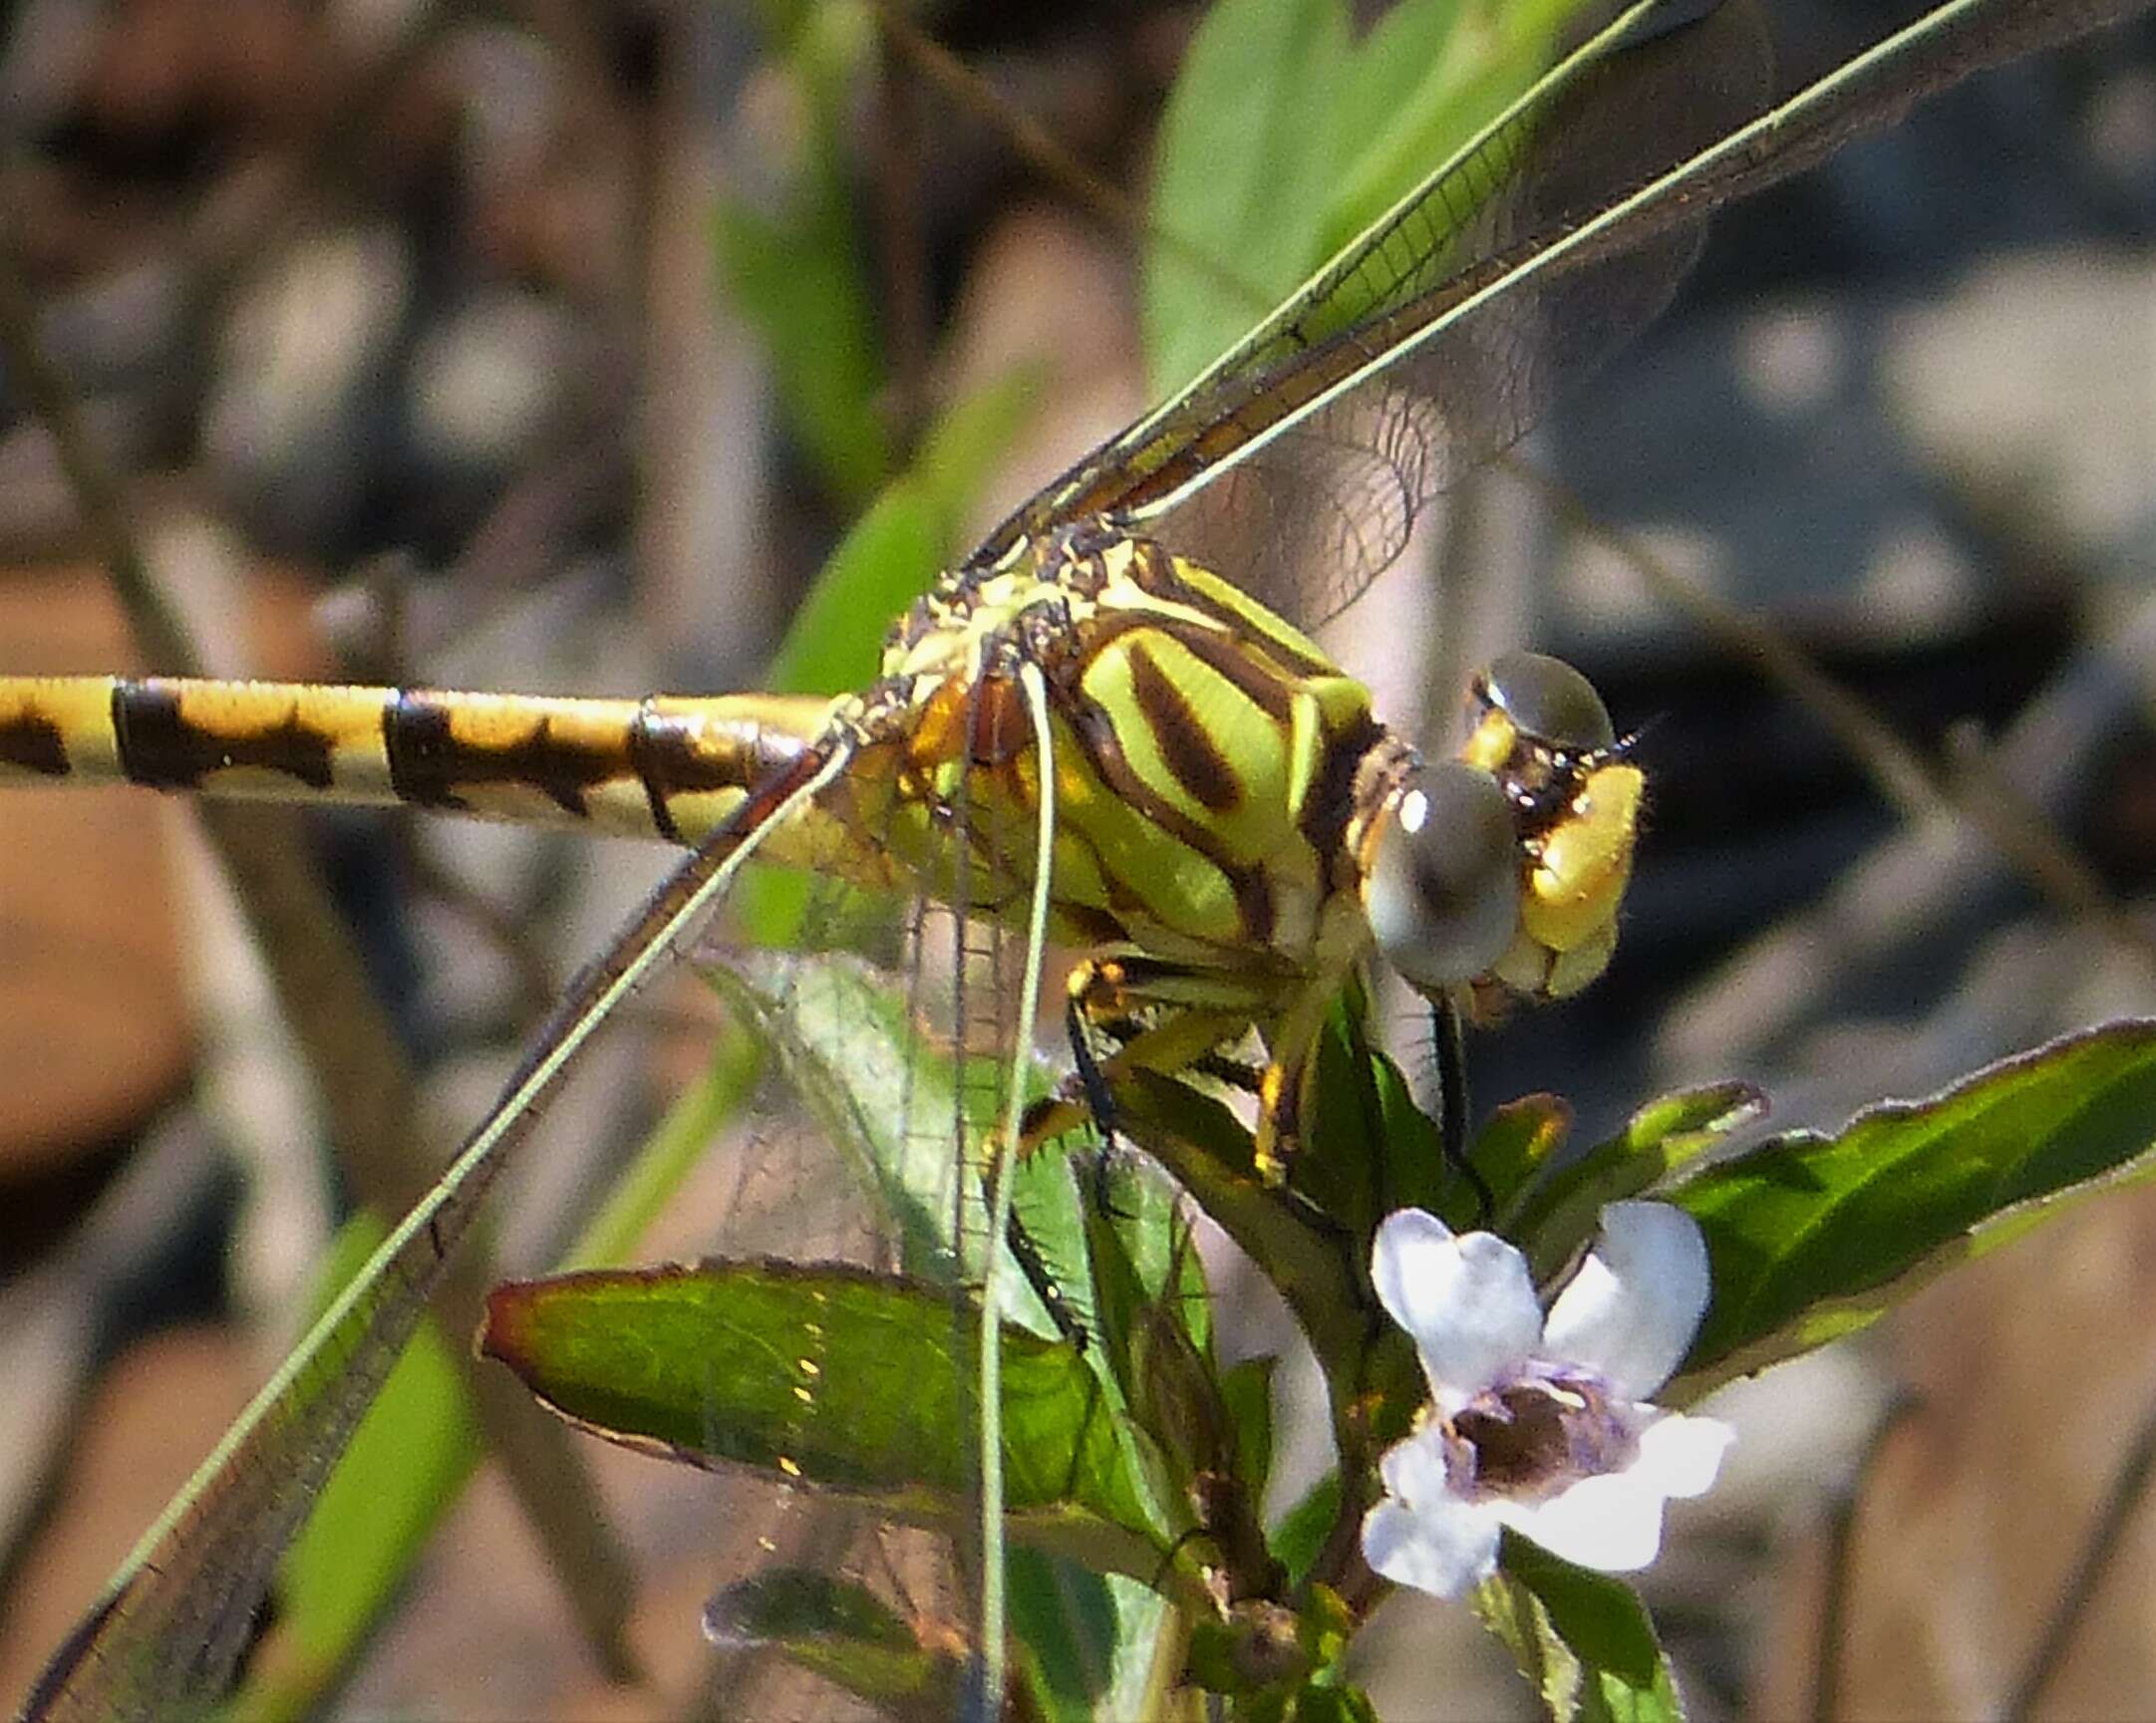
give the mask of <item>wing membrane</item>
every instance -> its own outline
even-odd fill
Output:
[[[1632,6],[1356,241],[1175,401],[1098,447],[990,536],[982,561],[1057,520],[1098,513],[1125,516],[1176,549],[1228,570],[1265,602],[1308,625],[1338,613],[1401,553],[1419,509],[1461,475],[1526,431],[1559,388],[1580,379],[1658,314],[1694,258],[1704,218],[1718,207],[1810,166],[1853,137],[1887,127],[1917,102],[1975,72],[2099,27],[2138,9],[2138,0],[1953,0],[1778,106],[1766,109],[1763,49],[1748,7],[1727,3],[1697,23],[1640,42],[1656,6]]]
[[[88,1626],[73,1639],[24,1707],[25,1719],[149,1719],[206,1711],[224,1692],[273,1570],[425,1310],[487,1191],[528,1136],[542,1102],[596,1026],[701,925],[756,849],[756,839],[806,805],[842,772],[850,750],[835,738],[790,767],[663,882],[612,946],[572,987],[529,1055],[447,1173],[336,1298],[129,1560]]]
[[[1547,241],[1752,118],[1766,103],[1765,44],[1749,4],[1725,4],[1701,23],[1640,44],[1634,34],[1652,6],[1632,6],[1361,236],[1172,403],[1101,445],[990,539],[990,556],[1013,531],[1039,531],[1050,516],[1107,513],[1136,516],[1167,543],[1233,575],[1267,604],[1309,624],[1340,611],[1401,552],[1420,505],[1531,426],[1560,382],[1580,376],[1659,313],[1694,257],[1703,210],[1682,228],[1605,257],[1541,292],[1513,288],[1468,302]]]

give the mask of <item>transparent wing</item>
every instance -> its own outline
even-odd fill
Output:
[[[1551,75],[1513,112],[1380,220],[1177,399],[1095,450],[990,539],[991,556],[1014,531],[1038,532],[1049,519],[1105,512],[1141,517],[1154,535],[1232,577],[1273,608],[1308,625],[1339,612],[1401,553],[1422,504],[1532,426],[1561,384],[1577,381],[1660,312],[1695,255],[1704,208],[1681,226],[1572,272],[1504,284],[1517,264],[1623,192],[1635,189],[1754,117],[1767,101],[1764,40],[1749,5],[1726,3],[1698,24],[1633,43],[1615,26]]]
[[[1022,535],[1088,514],[1118,515],[1236,578],[1276,610],[1308,625],[1339,612],[1401,553],[1419,509],[1454,480],[1526,431],[1560,387],[1575,383],[1658,313],[1693,260],[1703,219],[1717,207],[1812,165],[1851,137],[1889,125],[1916,102],[1964,76],[2127,15],[2134,0],[1961,0],[1937,9],[1777,107],[1767,109],[1763,46],[1749,6],[1726,3],[1699,21],[1640,38],[1673,9],[1633,6],[1344,252],[1177,399],[1093,451],[997,529],[978,556],[991,562]]]
[[[138,1548],[105,1598],[64,1645],[25,1702],[23,1716],[36,1719],[146,1719],[206,1712],[225,1692],[279,1561],[446,1276],[485,1197],[528,1136],[543,1102],[602,1020],[694,936],[755,850],[754,838],[799,811],[843,771],[849,752],[835,737],[772,780],[659,887],[610,947],[577,980],[488,1115],[466,1141],[449,1171],[348,1284]]]

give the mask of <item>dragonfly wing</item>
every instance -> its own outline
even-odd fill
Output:
[[[724,896],[761,837],[809,804],[845,767],[849,747],[835,736],[777,775],[659,887],[603,956],[580,976],[485,1119],[466,1141],[447,1173],[349,1282],[128,1560],[106,1595],[41,1677],[21,1713],[25,1721],[169,1717],[207,1711],[222,1697],[251,1634],[274,1572],[367,1408],[415,1330],[488,1192],[530,1132],[542,1103],[604,1018],[692,938]]]
[[[1661,311],[1696,254],[1704,213],[1635,249],[1475,298],[1547,236],[1561,232],[1756,116],[1768,99],[1764,37],[1750,4],[1729,0],[1695,24],[1646,37],[1613,25],[1357,240],[1175,401],[1097,449],[1032,506],[1037,512],[1129,514],[1165,543],[1233,576],[1269,606],[1307,625],[1339,612],[1399,555],[1425,502],[1528,430],[1561,384],[1576,382]]]
[[[1094,450],[996,531],[979,555],[992,561],[1020,536],[1082,515],[1118,514],[1176,548],[1213,562],[1289,618],[1312,624],[1340,611],[1401,553],[1418,510],[1447,485],[1526,431],[1552,399],[1651,320],[1685,274],[1711,211],[1811,166],[1848,141],[1896,122],[1911,106],[1977,72],[2102,27],[2142,9],[2142,0],[1949,0],[1779,104],[1765,108],[1764,54],[1749,5],[1729,0],[1694,23],[1666,27],[1699,7],[1635,6],[1558,68],[1467,148],[1364,233],[1176,400]]]
[[[1696,26],[1613,51],[1493,138],[1392,219],[1388,230],[1255,355],[1252,373],[1231,373],[1191,409],[1203,424],[1192,448],[1240,438],[1253,450],[1209,481],[1136,508],[1150,534],[1210,567],[1227,569],[1269,606],[1313,627],[1344,609],[1401,555],[1422,506],[1530,430],[1562,389],[1575,386],[1662,312],[1697,255],[1705,212],[1638,246],[1569,271],[1522,279],[1368,376],[1373,358],[1440,305],[1460,302],[1499,260],[1525,254],[1538,236],[1569,230],[1619,188],[1638,186],[1757,114],[1768,96],[1763,38],[1750,7],[1726,3]],[[1250,386],[1286,362],[1299,375],[1288,395],[1314,395],[1320,403],[1297,423],[1280,424],[1277,387],[1262,406]]]

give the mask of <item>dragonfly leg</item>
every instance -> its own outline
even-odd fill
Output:
[[[1093,1122],[1097,1138],[1089,1169],[1090,1196],[1097,1214],[1115,1217],[1108,1183],[1111,1161],[1118,1140],[1117,1105],[1093,1049],[1091,1028],[1082,998],[1091,981],[1087,973],[1092,967],[1088,962],[1074,974],[1066,1007],[1066,1028],[1074,1058],[1074,1072]]]
[[[1095,985],[1092,978],[1093,967],[1088,961],[1074,972],[1066,1004],[1066,1028],[1074,1059],[1074,1069],[1081,1095],[1093,1119],[1103,1149],[1111,1148],[1116,1140],[1116,1104],[1092,1047],[1092,1022],[1085,1004],[1085,994]]]
[[[1305,1111],[1313,1099],[1307,1078],[1333,990],[1325,986],[1305,986],[1285,1012],[1272,1036],[1271,1059],[1261,1073],[1258,1091],[1260,1106],[1254,1141],[1254,1159],[1259,1178],[1269,1186],[1285,1186],[1297,1148],[1306,1135]]]
[[[1013,1259],[1063,1338],[1081,1354],[1090,1342],[1089,1331],[1064,1292],[1061,1280],[1019,1215],[1013,1211],[1008,1220],[1004,1239]]]
[[[1494,1193],[1467,1153],[1470,1119],[1462,1013],[1449,991],[1440,991],[1430,996],[1438,1099],[1439,1149],[1448,1167],[1466,1179],[1475,1194],[1477,1225],[1487,1225],[1494,1216]]]

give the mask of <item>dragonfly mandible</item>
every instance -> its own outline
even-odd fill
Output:
[[[647,831],[697,848],[578,983],[444,1179],[393,1235],[243,1417],[222,1462],[280,1480],[280,1497],[211,1557],[184,1509],[154,1531],[36,1696],[39,1716],[125,1711],[218,1690],[281,1549],[545,1095],[607,1014],[709,920],[750,858],[789,862],[1020,926],[1036,978],[1045,936],[1093,958],[1074,1005],[1082,1024],[1141,1019],[1112,1055],[1172,1072],[1254,1030],[1262,1042],[1263,1174],[1292,1183],[1304,1067],[1320,1014],[1376,953],[1439,1001],[1563,995],[1589,983],[1609,959],[1644,781],[1591,690],[1546,660],[1509,658],[1486,673],[1462,757],[1426,762],[1376,719],[1367,693],[1296,628],[1338,612],[1400,555],[1428,499],[1533,423],[1552,393],[1654,316],[1685,272],[1710,210],[1798,169],[1968,72],[2123,15],[2121,0],[2068,7],[1963,0],[1770,110],[1738,7],[1659,23],[1653,6],[1628,10],[1383,218],[1189,388],[1021,506],[891,632],[877,683],[831,703],[753,697],[609,704],[259,685],[0,679],[0,773],[67,781],[120,778],[170,789],[389,801]],[[214,1571],[215,1605],[184,1619],[156,1576]],[[1031,1042],[1031,1005],[998,1025],[1014,1068]]]

